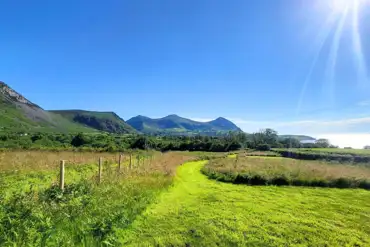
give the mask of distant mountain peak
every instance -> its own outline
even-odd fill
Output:
[[[166,118],[179,118],[181,117],[175,114],[171,114],[165,117]]]
[[[8,86],[5,82],[1,81],[0,82],[0,88],[4,87],[8,87]]]
[[[4,82],[0,81],[0,92],[6,99],[15,103],[19,103],[26,104],[31,106],[40,108],[40,107],[28,100],[23,96],[14,90]]]
[[[212,121],[229,121],[229,120],[223,117],[219,117],[214,120]]]
[[[209,135],[213,134],[214,135],[231,131],[242,131],[237,126],[230,121],[224,118],[220,117],[215,120],[208,122],[200,122],[185,118],[182,117],[175,114],[172,114],[165,117],[153,119],[151,118],[141,116],[133,117],[126,122],[137,130],[142,132],[152,134],[150,133],[171,134],[179,135],[183,134],[190,135],[194,135],[203,133],[207,133]]]

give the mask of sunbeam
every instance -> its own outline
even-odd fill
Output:
[[[318,42],[317,40],[318,45],[312,62],[303,84],[297,106],[296,110],[296,114],[298,115],[301,109],[302,104],[304,97],[305,94],[312,75],[318,61],[323,48],[325,43],[326,43],[330,33],[335,24],[336,16],[333,12],[327,19],[318,36],[317,37]]]
[[[361,86],[367,86],[368,84],[368,76],[366,66],[366,64],[363,52],[360,34],[359,29],[359,2],[355,0],[352,10],[352,37],[353,41],[354,57],[356,62],[357,74],[358,84]]]
[[[370,77],[364,52],[365,51],[361,40],[361,33],[360,25],[365,23],[360,23],[360,16],[361,12],[364,8],[369,7],[370,0],[316,0],[316,6],[320,11],[324,11],[327,17],[326,22],[331,19],[334,19],[330,25],[325,22],[326,28],[317,36],[320,37],[318,45],[315,47],[318,49],[313,52],[313,59],[308,70],[301,89],[296,109],[296,114],[298,115],[302,107],[302,103],[308,87],[312,79],[317,64],[323,54],[323,51],[325,44],[329,38],[333,38],[327,55],[327,61],[324,73],[325,79],[322,88],[329,105],[335,105],[335,98],[336,88],[340,82],[337,72],[337,68],[339,64],[339,57],[342,51],[341,48],[341,42],[343,35],[347,34],[345,28],[350,27],[350,37],[353,43],[352,47],[352,53],[354,64],[353,76],[357,82],[357,86],[362,87],[370,87]]]
[[[341,36],[343,29],[348,13],[349,9],[349,5],[346,5],[343,13],[340,19],[334,34],[333,42],[330,49],[328,62],[327,67],[327,79],[328,79],[327,83],[329,98],[330,102],[333,103],[334,101],[335,78],[335,75],[337,60]]]

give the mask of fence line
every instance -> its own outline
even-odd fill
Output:
[[[65,167],[66,161],[64,160],[60,160],[59,179],[59,188],[64,191],[65,183]],[[128,169],[131,170],[134,168],[139,168],[142,164],[144,167],[145,163],[145,161],[148,158],[144,155],[142,158],[142,163],[140,166],[140,155],[136,155],[136,164],[134,164],[132,158],[132,154],[129,155],[129,160]],[[103,159],[101,156],[98,161],[98,177],[97,179],[99,184],[102,183],[103,173]],[[118,173],[120,174],[122,166],[124,154],[120,154],[118,160]],[[149,159],[148,157],[149,164],[151,164],[153,160],[153,156],[151,155]]]

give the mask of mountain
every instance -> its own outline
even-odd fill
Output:
[[[65,132],[63,131],[86,132],[94,132],[95,130],[78,125],[71,122],[58,115],[46,111],[34,103],[30,101],[3,82],[0,82],[0,131],[19,132],[41,132],[58,131]]]
[[[290,138],[294,138],[299,140],[300,141],[316,141],[316,139],[312,137],[303,135],[281,135],[278,137],[283,139]]]
[[[13,132],[69,132],[74,133],[81,132],[90,133],[102,131],[113,133],[132,133],[136,131],[123,120],[113,112],[96,112],[76,110],[60,111],[47,111],[30,101],[3,82],[0,82],[0,131]]]
[[[129,125],[122,119],[118,115],[113,112],[98,112],[94,111],[74,110],[55,110],[50,112],[61,116],[77,124],[80,124],[86,127],[89,127],[97,130],[106,132],[123,134],[128,133],[133,133],[137,131]]]
[[[235,124],[230,121],[226,119],[221,117],[209,122],[200,122],[181,117],[177,115],[170,115],[162,118],[154,119],[140,115],[127,120],[127,123],[137,130],[143,133],[150,134],[185,134],[190,135],[199,134],[216,135],[224,133],[231,131],[242,131]]]

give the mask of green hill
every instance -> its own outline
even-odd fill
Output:
[[[37,105],[31,102],[8,86],[4,82],[0,82],[0,131],[11,132],[52,132],[56,131],[61,132],[96,132],[96,130],[79,125],[69,121],[59,115],[46,111]]]
[[[129,133],[133,133],[137,131],[129,125],[122,119],[118,115],[113,112],[98,112],[94,111],[74,110],[59,110],[57,111],[48,111],[50,112],[63,117],[75,123],[91,128],[101,131],[113,133],[118,133],[122,134]]]
[[[127,123],[137,130],[143,133],[152,134],[190,134],[188,135],[197,134],[216,135],[225,133],[231,131],[242,131],[235,124],[228,120],[224,118],[218,118],[215,120],[208,122],[199,122],[181,117],[176,115],[170,115],[163,118],[154,119],[147,117],[139,115],[128,120]]]
[[[81,132],[90,133],[102,131],[113,133],[132,133],[136,131],[122,119],[113,112],[94,112],[77,110],[59,111],[47,111],[27,99],[4,83],[5,82],[0,82],[0,131],[5,132],[70,132],[74,133]]]

